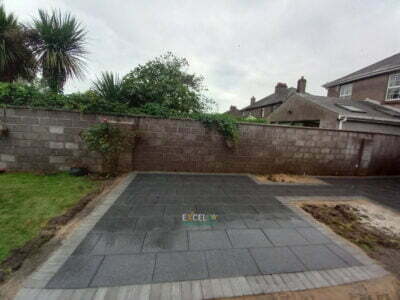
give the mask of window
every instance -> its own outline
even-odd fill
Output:
[[[388,83],[388,86],[386,98],[387,101],[391,101],[400,100],[400,73],[398,73],[390,75]]]
[[[262,108],[261,113],[261,117],[264,118],[265,112],[264,108]]]
[[[352,95],[352,84],[347,84],[340,87],[340,89],[339,96],[342,97],[348,97]]]

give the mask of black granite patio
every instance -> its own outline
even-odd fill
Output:
[[[314,186],[258,185],[247,176],[227,175],[184,175],[162,174],[138,174],[128,187],[90,232],[67,261],[49,282],[47,288],[64,289],[129,285],[173,281],[196,280],[201,279],[320,270],[360,265],[354,257],[321,233],[312,225],[277,200],[277,196],[294,196],[321,195],[350,196],[361,192],[350,185],[342,184]],[[183,220],[182,215],[191,213],[206,215],[206,220],[193,222]]]

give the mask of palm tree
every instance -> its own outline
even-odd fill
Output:
[[[86,33],[77,19],[69,14],[63,14],[60,12],[54,11],[50,14],[43,10],[39,10],[39,17],[33,21],[33,25],[31,28],[31,37],[32,47],[37,57],[39,65],[42,71],[42,75],[51,90],[58,93],[62,91],[66,80],[73,77],[82,78],[85,64],[84,58],[87,53],[85,46],[85,41]]]
[[[115,101],[116,102],[121,101],[123,89],[122,88],[122,81],[118,75],[119,74],[114,74],[110,72],[103,72],[100,78],[93,82],[92,90],[101,97],[111,102]]]
[[[34,77],[36,72],[36,64],[34,56],[28,45],[28,38],[26,30],[23,26],[19,24],[17,18],[12,13],[7,14],[3,6],[0,6],[0,81],[12,82],[20,78],[31,81]]]

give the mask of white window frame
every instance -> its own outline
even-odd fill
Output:
[[[389,76],[387,90],[385,99],[387,100],[385,101],[400,101],[400,96],[399,98],[395,98],[393,99],[389,98],[388,99],[390,90],[396,89],[400,89],[400,73],[394,73]]]
[[[265,114],[265,110],[263,107],[261,110],[261,117],[264,118]]]
[[[351,83],[349,84],[341,85],[339,89],[339,97],[351,97],[352,93],[352,89],[353,85]]]

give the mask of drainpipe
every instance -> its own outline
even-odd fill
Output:
[[[339,128],[337,129],[342,130],[343,128],[343,123],[347,121],[347,117],[343,115],[339,115],[338,118],[339,124]]]

